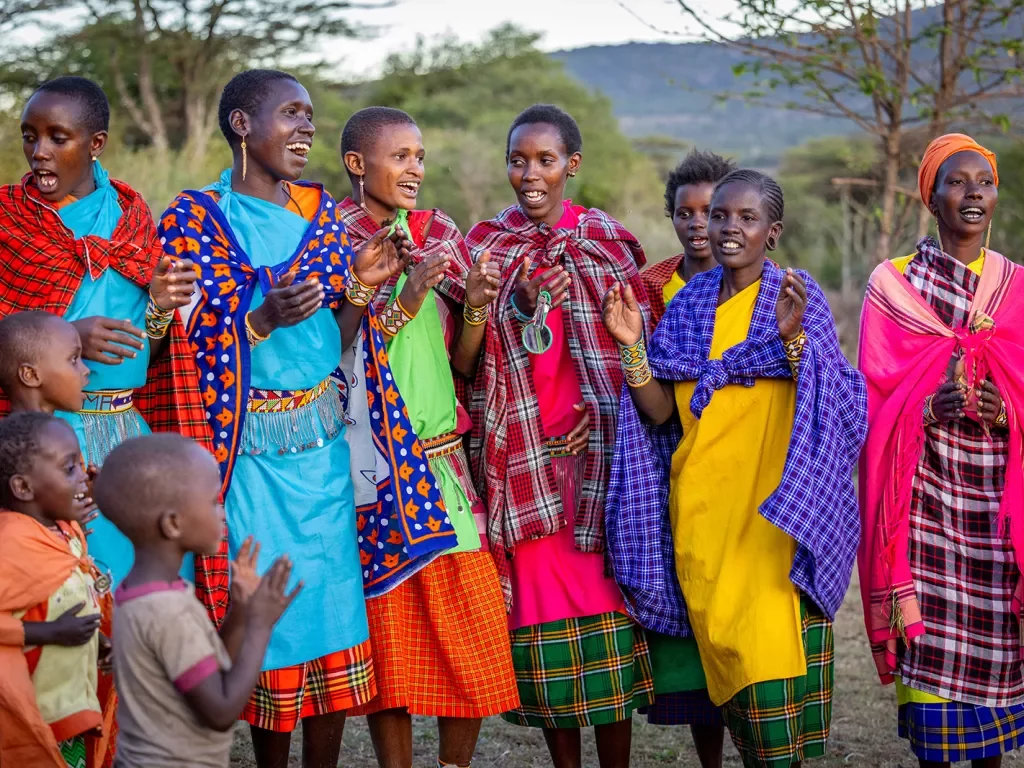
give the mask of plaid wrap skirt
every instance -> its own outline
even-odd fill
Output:
[[[279,732],[292,732],[300,719],[349,710],[371,699],[377,691],[370,639],[358,645],[299,665],[261,672],[254,690],[240,718],[256,728]]]
[[[834,677],[834,653],[832,624],[805,598],[803,602],[803,640],[808,672],[802,677],[760,682],[745,688],[723,706],[723,713],[733,741],[746,768],[788,768],[793,762],[824,756],[830,728]]]
[[[924,761],[953,763],[995,757],[1024,746],[1024,703],[1003,707],[985,707],[955,702],[943,703],[910,703],[899,706],[899,736],[908,740],[915,756]]]
[[[480,718],[496,715],[517,706],[519,701],[509,648],[506,610],[494,561],[488,552],[478,551],[443,555],[384,595],[369,599],[366,603],[379,695],[350,714],[363,715],[400,707],[416,715],[461,718]]]
[[[654,683],[647,644],[642,630],[623,614],[611,612],[593,616],[561,620],[523,627],[511,631],[512,656],[521,702],[520,706],[504,714],[504,719],[518,725],[548,728],[576,728],[607,724],[630,719],[634,710],[652,704],[654,697]]]

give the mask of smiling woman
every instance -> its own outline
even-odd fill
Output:
[[[937,138],[927,148],[919,172],[919,194],[937,221],[938,238],[922,238],[915,254],[878,266],[870,279],[863,315],[859,362],[869,386],[869,434],[861,469],[863,538],[859,562],[867,628],[882,682],[896,680],[899,730],[923,766],[971,760],[977,765],[998,765],[1001,755],[1024,744],[1024,662],[1018,613],[1024,546],[1021,439],[1023,396],[1024,271],[988,247],[987,234],[999,198],[996,156],[966,135],[953,134]],[[939,724],[961,722],[955,734]]]
[[[161,218],[160,232],[167,253],[196,252],[201,295],[189,328],[222,474],[231,552],[238,552],[249,535],[262,543],[265,563],[287,553],[294,561],[293,576],[305,586],[274,630],[258,684],[242,716],[250,723],[257,764],[278,766],[286,763],[292,731],[302,718],[304,762],[308,765],[337,764],[346,710],[370,700],[376,692],[363,593],[363,576],[378,565],[371,556],[363,566],[357,543],[353,464],[379,473],[374,501],[388,510],[437,505],[433,476],[423,470],[409,479],[415,500],[398,477],[397,457],[419,449],[403,403],[388,383],[393,380],[370,303],[377,286],[402,268],[409,253],[403,237],[377,230],[354,255],[336,201],[318,184],[299,181],[314,139],[313,108],[307,91],[292,75],[274,70],[252,70],[236,75],[224,89],[219,108],[220,125],[235,160],[216,183],[200,191],[184,191]],[[430,537],[418,536],[396,516],[392,532],[411,561],[451,545],[452,527],[439,520]],[[338,386],[347,390],[351,418],[345,411]],[[376,455],[374,445],[393,447],[386,455]],[[388,401],[396,410],[367,406]]]

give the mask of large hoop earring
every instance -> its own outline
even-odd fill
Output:
[[[369,212],[368,208],[365,202],[365,197],[364,176],[360,175],[359,178],[359,188],[360,206],[365,210],[363,211]]]
[[[246,178],[247,172],[247,146],[246,141],[244,136],[241,143],[242,159],[242,178],[243,182]]]

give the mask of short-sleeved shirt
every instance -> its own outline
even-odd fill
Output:
[[[218,732],[202,725],[183,696],[213,674],[230,668],[230,658],[215,628],[187,581],[141,585],[117,590],[113,635],[113,662],[119,697],[117,716],[119,727],[116,768],[175,768],[184,765],[206,768],[225,768],[229,762],[232,732]]]

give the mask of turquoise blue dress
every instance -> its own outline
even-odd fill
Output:
[[[284,413],[248,413],[226,500],[231,557],[250,534],[261,544],[260,568],[267,569],[279,555],[288,554],[293,562],[293,583],[302,579],[305,587],[274,629],[263,667],[264,671],[300,664],[360,644],[369,638],[357,540],[355,505],[343,411],[337,390],[333,385],[309,405]],[[340,332],[332,311],[325,308],[295,327],[277,329],[251,353],[251,388],[263,390],[310,390],[325,381],[340,364],[342,353]],[[210,190],[220,194],[219,205],[253,267],[276,266],[294,255],[310,223],[300,216],[277,205],[231,191],[229,169]],[[259,307],[264,297],[258,287],[249,309]],[[289,448],[299,442],[306,449]]]
[[[137,409],[119,410],[106,393],[139,390],[146,382],[150,358],[149,339],[145,337],[143,350],[115,365],[86,361],[90,374],[83,411],[79,413],[57,413],[75,429],[85,461],[99,467],[111,450],[126,439],[151,432]],[[148,292],[110,267],[95,279],[87,273],[64,315],[68,322],[98,316],[130,321],[136,328],[144,328]],[[117,192],[110,182],[106,171],[97,160],[93,165],[96,188],[93,193],[61,208],[58,213],[77,240],[89,236],[110,239],[122,215]],[[100,569],[111,575],[114,587],[128,574],[135,560],[132,543],[102,513],[89,526],[92,531],[88,539],[89,550]],[[182,567],[182,575],[192,580],[194,572],[191,555]]]

